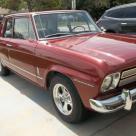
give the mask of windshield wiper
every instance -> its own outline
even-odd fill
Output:
[[[72,35],[72,33],[53,33],[55,34],[51,34],[44,37],[47,38],[60,36],[68,35]]]

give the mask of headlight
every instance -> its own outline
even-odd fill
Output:
[[[118,72],[119,73],[114,73],[105,77],[105,79],[104,79],[102,84],[101,89],[102,92],[106,92],[112,89],[115,89],[117,86],[119,82],[120,78],[120,73]]]

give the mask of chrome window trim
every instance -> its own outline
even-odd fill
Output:
[[[32,20],[34,25],[34,29],[36,33],[36,37],[37,35],[38,40],[40,40],[36,26],[36,24],[34,18],[35,15],[32,15]]]

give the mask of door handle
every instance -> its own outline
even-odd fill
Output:
[[[5,44],[9,47],[12,47],[12,45],[10,44]]]
[[[122,23],[120,24],[122,25],[126,25],[128,24],[124,22]]]

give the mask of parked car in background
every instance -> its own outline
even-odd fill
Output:
[[[85,116],[86,110],[95,111],[102,113],[110,113],[122,109],[131,110],[133,102],[136,102],[136,38],[129,36],[130,37],[111,34],[102,33],[87,12],[78,10],[67,10],[65,11],[49,11],[26,13],[9,15],[4,18],[0,32],[0,73],[3,77],[9,75],[10,70],[18,74],[51,92],[51,98],[58,113],[65,121],[73,123],[81,121]]]
[[[136,34],[136,3],[130,3],[132,4],[127,4],[115,7],[110,9],[106,11],[105,12],[102,16],[97,22],[97,24],[100,28],[105,30],[107,32],[117,33],[128,34]]]

